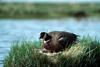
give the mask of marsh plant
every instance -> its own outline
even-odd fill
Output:
[[[80,11],[82,11],[87,14],[84,16],[98,16],[96,17],[100,16],[100,6],[99,8],[100,4],[98,3],[82,3],[78,4],[62,3],[0,3],[0,18],[59,18],[70,17],[74,16],[74,14]]]
[[[42,47],[37,48],[36,44],[37,45],[39,46],[41,44],[38,42],[34,42],[26,41],[18,42],[14,43],[12,47],[11,48],[10,53],[9,51],[8,57],[7,55],[4,61],[4,67],[92,67],[90,66],[95,67],[99,67],[100,63],[100,41],[96,40],[97,39],[93,39],[90,37],[84,37],[80,39],[79,38],[79,42],[75,44],[74,44],[69,48],[65,48],[67,49],[63,51],[54,55],[50,55],[52,56],[44,54],[38,52],[38,48],[39,49]]]

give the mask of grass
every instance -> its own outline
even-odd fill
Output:
[[[79,43],[75,44],[72,45],[71,48],[65,48],[67,49],[63,51],[63,52],[55,54],[51,54],[51,56],[49,55],[50,56],[43,54],[39,53],[37,49],[41,48],[40,47],[38,48],[35,46],[34,45],[40,44],[39,42],[35,42],[34,44],[34,42],[26,41],[14,43],[14,44],[11,48],[11,52],[10,50],[8,57],[7,55],[4,61],[4,67],[92,67],[90,66],[95,67],[99,67],[100,63],[100,41],[96,40],[97,39],[93,39],[90,37],[84,37],[80,39],[78,40],[80,40]]]
[[[0,18],[59,18],[68,17],[72,17],[74,13],[78,12],[79,11],[83,11],[90,16],[100,16],[100,3],[79,3],[81,4],[77,3],[79,4],[75,3],[77,4],[65,3],[0,3]]]

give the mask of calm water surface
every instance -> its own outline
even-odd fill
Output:
[[[69,19],[57,19],[49,20],[29,19],[25,19],[21,20],[17,19],[0,19],[0,67],[3,67],[3,62],[4,58],[7,54],[10,49],[11,43],[15,41],[19,41],[24,39],[29,40],[38,40],[39,34],[40,32],[45,31],[47,32],[52,31],[58,30],[59,31],[67,31],[72,32],[81,36],[81,37],[87,35],[91,35],[89,36],[95,37],[96,35],[97,39],[100,39],[100,20],[95,18],[94,19],[92,18],[80,20],[76,20],[76,19],[71,18]]]

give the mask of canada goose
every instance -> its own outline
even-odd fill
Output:
[[[41,32],[40,35],[39,39],[42,39],[43,41],[43,47],[47,50],[51,52],[58,52],[64,49],[75,42],[77,38],[77,35],[69,32],[61,31],[53,31],[48,33],[44,32]]]

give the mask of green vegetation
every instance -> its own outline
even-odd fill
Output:
[[[74,46],[70,46],[72,47],[68,49],[68,48],[64,51],[58,54],[54,54],[54,55],[51,53],[52,56],[44,55],[46,54],[39,53],[37,49],[40,49],[35,47],[37,46],[33,46],[41,43],[38,42],[38,43],[24,41],[22,42],[18,42],[14,44],[15,45],[11,47],[11,51],[10,51],[8,56],[5,58],[4,63],[4,67],[92,67],[90,66],[95,67],[99,67],[100,63],[100,41],[96,40],[97,39],[93,40],[92,38],[88,37],[82,37],[84,38],[80,39],[79,43],[75,44],[72,45]]]
[[[90,16],[100,16],[100,3],[82,3],[78,4],[68,3],[0,3],[0,18],[58,18],[69,17],[73,16],[73,14],[79,11],[83,11]]]

